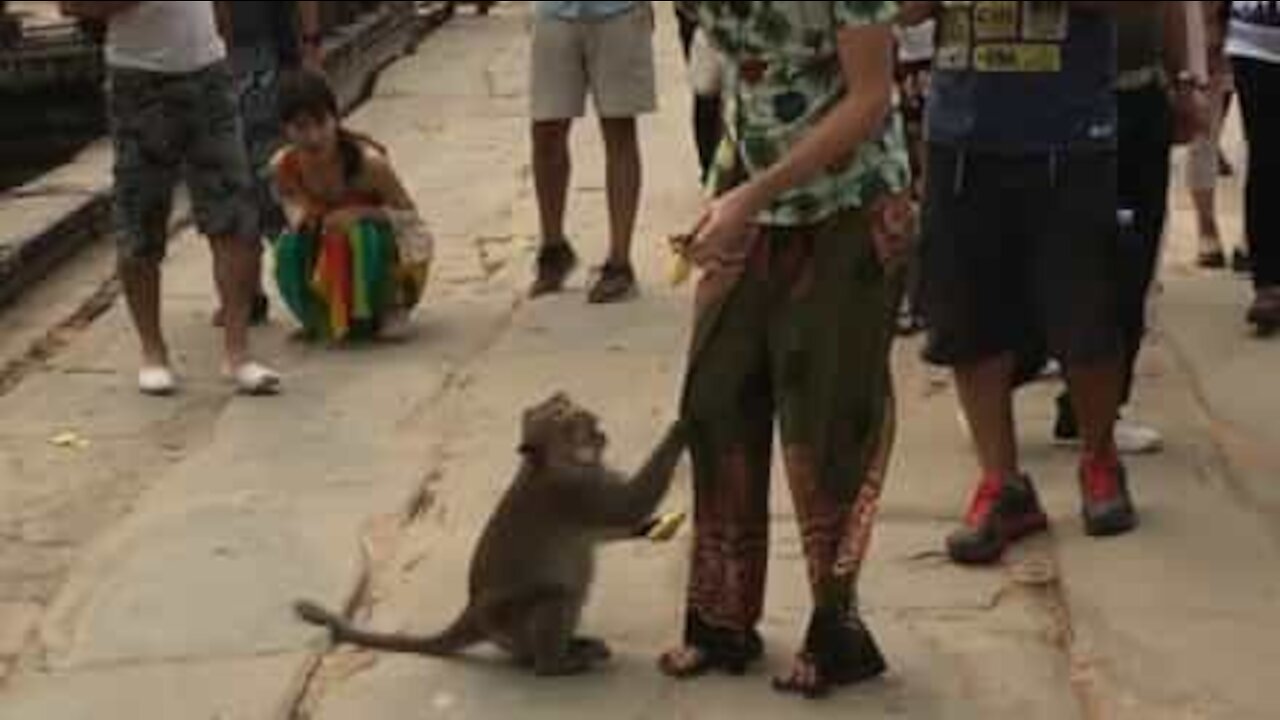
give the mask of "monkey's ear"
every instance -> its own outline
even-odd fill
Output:
[[[534,464],[540,464],[543,458],[542,447],[526,441],[517,446],[518,453],[527,461]]]

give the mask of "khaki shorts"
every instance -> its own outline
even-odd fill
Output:
[[[653,13],[650,3],[644,2],[623,13],[598,20],[568,21],[545,17],[536,17],[533,28],[531,75],[531,116],[534,121],[564,120],[584,116],[588,91],[593,97],[597,114],[603,118],[629,118],[655,111],[657,107],[653,44]]]

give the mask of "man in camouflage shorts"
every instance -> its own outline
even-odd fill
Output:
[[[187,183],[198,229],[209,238],[214,252],[216,283],[226,312],[224,372],[241,393],[272,394],[280,387],[277,373],[250,359],[247,342],[250,308],[256,281],[259,221],[225,45],[218,33],[212,2],[63,2],[63,9],[71,15],[107,21],[108,106],[115,152],[115,209],[122,233],[119,248],[120,278],[142,346],[142,366],[137,380],[144,394],[167,395],[177,389],[160,323],[161,260],[165,257],[174,188],[180,179]]]

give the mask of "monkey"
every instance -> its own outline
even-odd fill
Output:
[[[302,621],[327,628],[333,641],[367,648],[437,657],[451,657],[479,643],[490,642],[508,654],[521,666],[542,677],[577,675],[611,658],[611,650],[603,640],[575,634],[594,574],[594,550],[600,543],[642,537],[656,521],[649,519],[670,487],[678,462],[687,446],[688,426],[681,420],[673,423],[641,469],[630,479],[605,464],[603,455],[608,441],[596,416],[560,392],[523,412],[519,467],[514,479],[489,518],[474,551],[470,565],[468,602],[454,621],[438,634],[427,636],[375,633],[358,628],[340,615],[303,600],[293,608]]]

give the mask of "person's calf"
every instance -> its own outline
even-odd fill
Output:
[[[533,177],[538,204],[541,233],[544,242],[557,242],[565,239],[564,220],[568,189],[572,171],[572,163],[569,148],[570,120],[556,120],[535,122],[531,129]]]
[[[610,254],[608,262],[611,267],[622,267],[630,264],[630,251],[640,199],[643,173],[635,118],[616,118],[601,120],[606,152],[606,178],[610,223]]]
[[[1115,440],[1115,431],[1120,401],[1123,372],[1118,359],[1086,364],[1068,364],[1067,373],[1072,402],[1079,420],[1084,446],[1079,472],[1082,500],[1082,513],[1087,533],[1096,537],[1119,535],[1132,530],[1138,522],[1130,493],[1127,472],[1120,459]]]
[[[233,369],[248,362],[249,348],[248,330],[253,298],[260,281],[256,273],[258,266],[258,249],[252,241],[236,238],[219,238],[211,241],[214,257],[214,271],[217,288],[224,311],[224,335],[226,364]]]
[[[159,259],[147,257],[125,257],[118,260],[118,272],[128,308],[139,338],[144,366],[167,366],[169,362],[168,351],[163,335],[161,323],[161,272]]]
[[[1075,410],[1085,451],[1088,455],[1103,458],[1117,458],[1114,431],[1119,409],[1124,374],[1119,357],[1090,363],[1068,363],[1066,368],[1070,397]]]
[[[1012,407],[1012,384],[1016,361],[1012,354],[1008,353],[955,367],[955,373],[958,393],[984,475],[1011,478],[1017,477],[1020,472]]]

